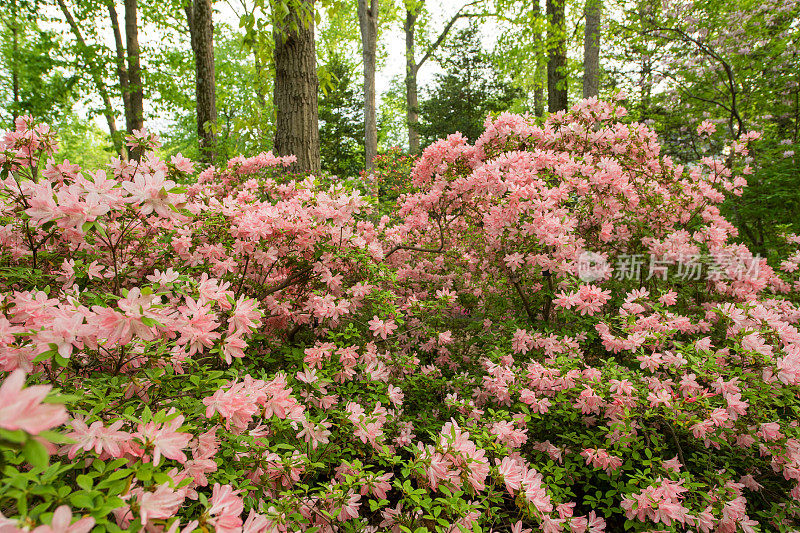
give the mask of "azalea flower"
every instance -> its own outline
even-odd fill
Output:
[[[370,329],[376,337],[380,336],[384,340],[395,331],[398,327],[394,321],[394,320],[383,321],[376,316],[374,316],[372,320],[368,322]]]
[[[63,405],[41,403],[51,389],[51,385],[36,385],[24,388],[25,374],[23,370],[17,369],[8,376],[0,387],[0,428],[13,431],[19,429],[34,435],[61,425],[67,421],[69,417],[67,412]]]
[[[142,523],[146,524],[149,519],[161,519],[173,517],[180,507],[186,496],[186,489],[173,489],[167,483],[158,486],[154,492],[143,492],[139,497],[139,510]]]
[[[208,522],[213,525],[216,531],[224,533],[232,533],[240,531],[243,523],[241,516],[243,509],[243,504],[242,500],[238,495],[240,491],[234,491],[230,485],[222,485],[215,483],[210,501],[211,506],[207,513],[211,516]]]
[[[154,212],[163,217],[170,217],[169,206],[178,199],[177,195],[168,192],[176,187],[176,182],[165,179],[166,175],[162,170],[151,174],[136,174],[132,181],[123,182],[122,187],[130,193],[129,202],[135,204],[141,204],[140,210],[143,215],[148,215]]]
[[[152,446],[153,452],[153,464],[157,467],[162,456],[171,459],[176,460],[180,463],[186,463],[186,455],[182,450],[187,447],[193,436],[188,433],[179,433],[177,431],[183,423],[185,418],[182,414],[163,424],[158,424],[154,422],[150,422],[138,425],[138,431],[132,435],[141,440],[145,446]]]
[[[66,452],[69,459],[74,459],[80,451],[88,451],[94,449],[95,453],[103,457],[103,454],[115,458],[121,458],[132,438],[130,433],[123,431],[119,431],[123,424],[123,420],[118,420],[106,428],[101,421],[95,421],[89,427],[80,419],[73,419],[70,424],[74,430],[65,436],[74,440],[75,444],[65,446],[61,453]]]
[[[72,524],[72,510],[66,505],[62,505],[56,509],[49,525],[45,525],[39,526],[33,529],[33,533],[88,533],[94,527],[95,519],[89,516],[80,519]]]

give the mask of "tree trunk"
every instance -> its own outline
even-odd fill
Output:
[[[418,96],[417,75],[418,67],[415,60],[415,27],[418,14],[411,9],[407,9],[404,25],[406,48],[406,77],[405,81],[406,89],[406,98],[407,118],[409,149],[412,154],[418,153],[420,149],[420,140],[419,133],[416,128],[419,120],[418,107]]]
[[[134,120],[134,116],[132,112],[131,99],[128,71],[126,64],[126,59],[127,53],[123,42],[116,6],[113,0],[106,0],[106,4],[108,10],[115,42],[116,60],[117,74],[119,81],[124,110],[126,126],[126,130],[130,133]]]
[[[364,111],[365,133],[365,166],[368,173],[374,169],[374,159],[377,155],[377,115],[375,87],[377,36],[379,8],[378,0],[358,0],[358,13],[362,43],[362,52],[364,67]]]
[[[77,23],[72,14],[63,0],[58,0],[58,4],[62,11],[74,35],[79,46],[80,53],[85,55],[84,59],[89,67],[91,77],[100,95],[103,102],[104,108],[103,112],[109,129],[109,133],[116,152],[121,156],[125,157],[125,146],[123,140],[118,133],[116,125],[116,120],[108,91],[99,70],[99,66],[95,64],[90,54],[88,54],[88,47]]]
[[[213,26],[211,0],[196,0],[186,5],[185,9],[190,32],[191,44],[194,53],[196,70],[196,104],[197,130],[200,156],[200,160],[206,164],[212,164],[214,160],[217,142],[216,133],[217,120],[214,54],[213,41]]]
[[[143,113],[143,86],[141,77],[140,52],[138,37],[138,27],[137,0],[124,0],[126,42],[128,65],[128,74],[130,97],[130,121],[127,126],[129,131],[138,130],[144,128]],[[133,150],[131,156],[138,160],[141,155],[140,150]]]
[[[20,105],[19,70],[19,41],[18,30],[19,26],[16,0],[13,0],[12,5],[13,6],[10,29],[12,34],[12,91],[13,95],[12,118],[11,130],[15,130],[15,122],[19,115]]]
[[[641,67],[640,74],[641,78],[640,103],[640,116],[637,120],[642,121],[646,120],[649,115],[650,109],[652,84],[650,83],[650,79],[652,72],[652,63],[650,55],[646,52],[643,52],[641,59]]]
[[[548,109],[551,113],[566,109],[568,105],[568,92],[566,72],[567,62],[566,43],[565,8],[566,0],[546,0],[546,9],[548,20],[548,55],[547,74],[548,96]]]
[[[264,69],[259,57],[259,53],[256,47],[254,45],[253,50],[254,64],[256,75],[256,81],[254,89],[256,94],[256,97],[262,109],[266,107],[267,103],[267,99],[262,82]]]
[[[535,45],[536,63],[534,75],[534,114],[538,117],[542,117],[544,113],[544,85],[542,80],[544,72],[546,68],[543,51],[540,44],[542,40],[542,36],[537,32],[533,36]],[[541,16],[541,5],[540,0],[533,0],[533,12],[537,21]]]
[[[586,0],[585,9],[584,61],[583,88],[583,98],[587,98],[599,95],[599,62],[600,52],[602,0]]]
[[[318,116],[318,83],[314,34],[313,1],[306,0],[298,6],[292,2],[290,12],[280,24],[276,24],[274,57],[275,61],[274,104],[276,108],[276,131],[274,141],[275,151],[280,155],[295,155],[298,159],[291,169],[298,172],[319,173],[321,168]],[[290,26],[296,26],[296,30]]]
[[[412,7],[407,7],[404,28],[406,40],[406,90],[407,120],[409,132],[409,147],[411,153],[417,153],[420,148],[419,134],[416,128],[419,119],[418,108],[418,91],[417,76],[419,69],[432,55],[445,40],[449,32],[457,21],[461,18],[467,18],[481,16],[477,14],[463,14],[463,10],[476,4],[477,0],[463,6],[450,19],[434,42],[430,44],[419,61],[415,61],[415,31],[417,19],[424,0]]]

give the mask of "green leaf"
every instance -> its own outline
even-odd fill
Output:
[[[73,506],[83,508],[90,509],[94,507],[94,500],[90,494],[86,492],[81,491],[79,492],[74,492],[70,497],[70,502]]]
[[[52,443],[61,444],[69,444],[74,442],[74,440],[60,433],[50,430],[46,430],[39,433],[38,437],[43,438]]]
[[[47,467],[49,463],[49,455],[45,447],[41,443],[30,437],[25,443],[22,449],[23,455],[29,463],[35,467],[42,468],[42,469]]]
[[[45,361],[50,359],[58,354],[57,350],[52,350],[52,349],[41,353],[36,356],[33,361],[35,363]]]
[[[81,488],[85,490],[90,491],[93,487],[93,480],[90,476],[84,475],[78,475],[76,479],[76,484]]]
[[[157,320],[150,317],[145,316],[141,318],[142,323],[147,326],[150,327],[156,326],[163,327],[163,324],[161,323]]]
[[[103,479],[104,482],[115,481],[124,478],[128,476],[132,473],[131,469],[125,468],[127,469],[122,469],[111,472],[108,476]]]
[[[27,438],[27,434],[22,430],[15,430],[13,431],[5,429],[0,428],[0,440],[4,440],[9,442],[18,443],[23,443]]]

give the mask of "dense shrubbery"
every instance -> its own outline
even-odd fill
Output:
[[[397,207],[397,200],[403,195],[412,191],[410,178],[416,159],[414,155],[404,153],[400,148],[394,147],[377,156],[373,162],[373,170],[368,174],[362,171],[362,179],[366,181],[374,194],[379,200],[378,212],[392,215]]]
[[[50,531],[120,530],[315,531],[790,531],[795,526],[800,494],[798,274],[800,236],[786,235],[784,258],[772,266],[735,242],[736,232],[717,209],[727,193],[741,194],[749,168],[729,168],[709,157],[686,169],[661,156],[654,134],[641,125],[623,123],[621,106],[586,100],[538,127],[524,117],[505,114],[491,121],[473,146],[457,134],[428,147],[412,170],[412,188],[397,199],[397,210],[378,219],[368,197],[342,184],[287,180],[281,169],[290,161],[268,153],[202,171],[180,156],[164,162],[153,154],[157,141],[143,132],[131,141],[147,152],[140,162],[115,161],[107,169],[91,170],[46,161],[56,147],[53,132],[25,117],[1,141],[3,279],[0,360],[5,375],[0,395],[0,529]],[[747,155],[746,137],[730,148],[734,157]]]

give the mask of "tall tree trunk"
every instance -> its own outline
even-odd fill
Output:
[[[122,35],[117,11],[114,0],[106,0],[106,5],[108,10],[115,43],[115,55],[117,72],[124,109],[126,126],[125,127],[128,132],[132,132],[132,126],[134,123],[134,116],[132,110],[128,71],[126,64],[126,59],[127,53],[122,39]]]
[[[378,0],[358,0],[358,13],[362,43],[362,52],[364,67],[364,112],[365,134],[365,164],[367,173],[374,169],[374,160],[377,155],[377,115],[375,87],[377,39],[379,8]]]
[[[544,113],[544,90],[543,77],[546,67],[543,50],[541,47],[542,37],[540,33],[535,31],[534,38],[534,46],[536,57],[536,62],[534,74],[534,114],[538,117],[542,117]],[[533,0],[533,12],[537,22],[541,16],[541,0]]]
[[[143,86],[141,77],[140,50],[138,39],[138,27],[137,0],[124,0],[126,41],[131,112],[130,121],[127,126],[129,131],[138,130],[144,128],[143,113]],[[138,160],[141,156],[140,150],[133,150],[131,154],[133,158]]]
[[[418,93],[417,78],[418,66],[415,59],[415,31],[418,12],[412,8],[406,10],[406,18],[404,24],[406,51],[406,76],[405,80],[406,90],[406,109],[408,133],[409,149],[412,154],[418,153],[420,148],[420,140],[419,133],[416,128],[419,120],[418,107]]]
[[[102,99],[104,108],[103,112],[109,129],[109,134],[114,145],[116,152],[121,156],[125,157],[125,146],[123,141],[117,131],[116,120],[109,93],[100,73],[100,67],[93,60],[79,26],[63,0],[58,0],[58,4],[66,19],[79,45],[80,53],[84,55],[84,59],[89,67],[91,77]]]
[[[640,45],[644,48],[639,51],[640,55],[640,84],[640,96],[639,109],[640,113],[637,119],[640,122],[644,122],[647,118],[650,111],[652,82],[651,84],[650,79],[652,72],[652,56],[645,41]],[[647,20],[647,12],[644,2],[639,2],[637,9],[638,17],[642,24]]]
[[[548,20],[548,55],[547,74],[548,96],[548,111],[555,112],[566,109],[568,105],[568,92],[566,72],[567,61],[566,46],[565,7],[566,0],[546,0],[546,9]]]
[[[313,0],[305,0],[300,6],[290,3],[291,9],[283,21],[276,25],[274,57],[275,61],[274,104],[276,108],[276,131],[274,141],[275,151],[280,155],[295,155],[298,159],[291,169],[301,172],[319,173],[321,168],[318,116],[318,85],[314,33]],[[292,23],[296,26],[296,30],[291,29]]]
[[[583,97],[587,98],[599,95],[599,64],[601,32],[602,0],[586,0],[585,9],[584,61],[583,86]]]
[[[191,43],[195,58],[196,74],[196,104],[197,130],[200,156],[200,160],[207,164],[213,164],[217,143],[216,133],[217,119],[215,88],[215,73],[213,39],[213,26],[211,0],[196,0],[184,6],[190,31]]]
[[[264,68],[261,62],[257,48],[253,47],[254,64],[256,75],[256,82],[254,88],[258,102],[262,108],[265,108],[267,104],[266,96],[262,82]]]
[[[12,13],[10,29],[12,34],[12,91],[13,95],[12,118],[11,128],[12,132],[15,128],[14,124],[19,115],[20,105],[19,70],[19,64],[20,60],[19,53],[19,17],[17,11],[17,2],[14,0],[12,2]]]
[[[652,72],[652,62],[651,57],[647,51],[642,53],[640,74],[642,82],[640,85],[640,116],[638,120],[642,121],[646,120],[649,115],[651,102],[651,96],[652,84],[650,83],[650,79]]]
[[[419,133],[416,128],[419,119],[418,98],[418,87],[417,76],[419,69],[432,55],[444,41],[455,23],[461,18],[479,16],[474,14],[464,14],[463,10],[474,5],[478,0],[474,1],[461,7],[457,13],[453,15],[437,38],[427,49],[419,61],[415,61],[415,32],[417,19],[423,2],[407,6],[406,15],[404,26],[406,45],[406,95],[409,148],[411,153],[419,153],[420,145]]]

